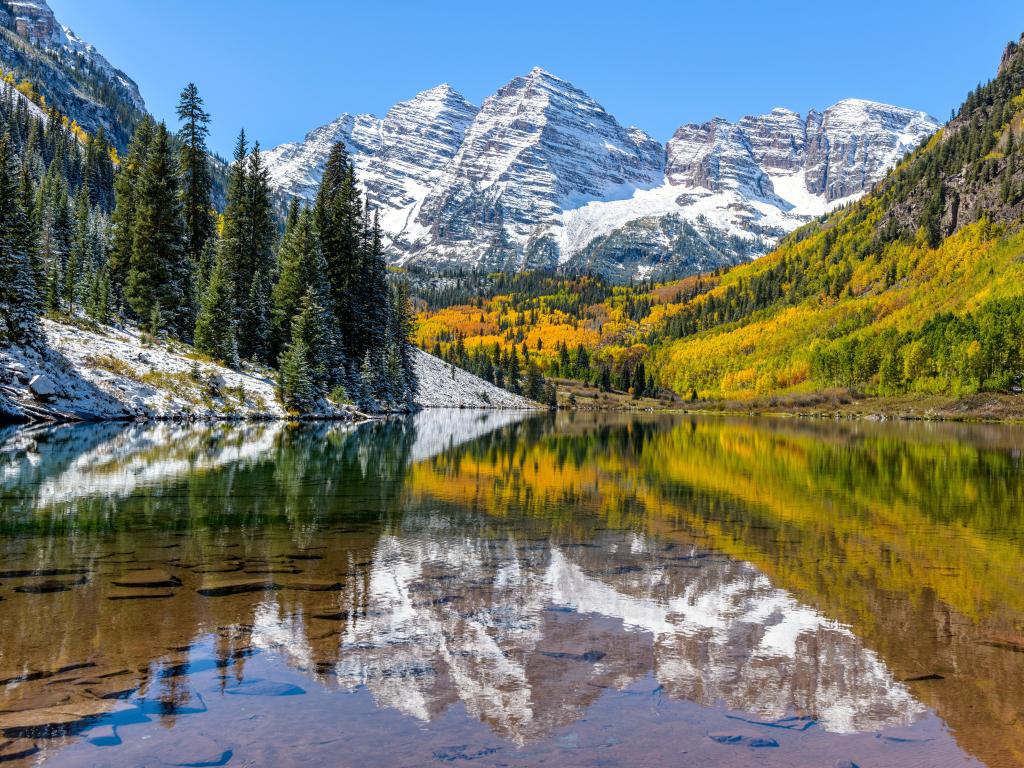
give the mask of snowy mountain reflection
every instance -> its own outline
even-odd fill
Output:
[[[116,745],[128,762],[156,745],[143,723],[154,718],[183,730],[192,717],[216,730],[236,717],[234,687],[263,691],[258,673],[284,677],[307,696],[267,704],[269,717],[302,716],[313,735],[295,754],[317,758],[316,734],[341,712],[353,720],[345,739],[355,757],[375,739],[363,700],[405,719],[388,723],[387,736],[411,764],[475,737],[474,722],[502,741],[467,756],[507,763],[513,753],[528,765],[608,716],[608,728],[673,728],[673,738],[697,739],[687,752],[714,761],[723,744],[775,748],[788,765],[855,753],[885,763],[901,748],[930,764],[975,765],[966,752],[997,766],[1022,746],[1020,727],[1001,714],[1024,709],[1024,654],[1013,653],[1024,607],[1020,552],[1023,528],[1011,501],[1024,487],[1007,433],[930,431],[909,439],[885,428],[793,427],[743,421],[541,415],[434,411],[410,419],[361,425],[107,425],[0,434],[0,624],[0,732],[13,745],[42,751],[59,764],[90,764],[97,728],[148,734]],[[602,747],[632,754],[622,765],[654,758],[656,747],[620,735]],[[258,730],[224,747],[252,759],[271,759]],[[949,489],[916,482],[940,461],[951,474]],[[565,764],[592,764],[593,754],[580,752]],[[977,481],[970,490],[950,490],[967,476]],[[388,762],[367,750],[365,763]]]

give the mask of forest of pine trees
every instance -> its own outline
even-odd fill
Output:
[[[193,83],[180,94],[178,132],[147,117],[139,123],[120,162],[100,131],[82,142],[66,119],[55,113],[43,116],[8,84],[0,94],[0,344],[30,344],[40,339],[38,320],[41,313],[96,321],[135,323],[152,338],[171,338],[194,344],[197,350],[237,370],[246,361],[277,369],[281,401],[294,413],[310,412],[324,396],[374,411],[411,408],[417,385],[410,341],[412,317],[407,286],[388,280],[378,219],[359,193],[354,168],[342,143],[334,146],[315,205],[306,209],[293,201],[282,232],[258,142],[250,147],[244,131],[239,135],[227,185],[227,204],[219,215],[212,204],[213,181],[207,145],[210,118]]]

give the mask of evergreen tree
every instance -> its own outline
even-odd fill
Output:
[[[125,291],[128,304],[138,317],[146,317],[157,302],[162,306],[167,330],[183,338],[190,338],[194,327],[194,309],[192,303],[191,264],[185,251],[185,234],[177,172],[177,164],[173,156],[170,135],[162,122],[155,130],[137,192],[134,237]]]
[[[155,127],[151,118],[147,116],[139,123],[130,142],[127,154],[116,176],[114,187],[116,205],[111,216],[112,239],[108,262],[108,271],[115,305],[121,305],[123,298],[123,287],[127,281],[134,244],[138,189],[146,163],[149,148]]]
[[[181,93],[176,113],[183,124],[178,132],[182,204],[186,238],[186,250],[194,265],[199,266],[207,243],[215,235],[215,225],[211,210],[212,177],[210,171],[206,141],[209,131],[210,115],[203,109],[203,102],[194,83],[189,83]]]
[[[290,340],[292,321],[300,313],[303,296],[311,290],[319,305],[330,313],[330,290],[326,280],[326,267],[314,226],[312,212],[308,210],[299,211],[294,203],[289,216],[289,222],[279,252],[279,278],[272,291],[272,360],[276,360]],[[337,339],[333,337],[332,343],[337,345]]]
[[[410,300],[408,282],[399,280],[394,289],[393,307],[390,316],[389,348],[394,350],[398,364],[397,390],[394,402],[407,406],[411,406],[418,391],[418,383],[414,358],[415,352],[412,342],[412,337],[414,326],[414,318]]]
[[[544,402],[546,394],[544,378],[536,362],[532,360],[527,367],[527,371],[523,393],[527,398],[536,402]]]
[[[248,261],[248,254],[251,250],[248,222],[248,147],[244,129],[239,133],[234,152],[234,158],[228,175],[226,204],[222,216],[222,229],[219,250],[223,254],[230,277],[230,283],[234,295],[233,306],[238,310],[243,304],[248,295],[248,284],[241,275],[241,271]],[[241,292],[244,284],[245,292]]]
[[[76,195],[74,205],[74,232],[64,277],[65,282],[64,295],[68,310],[72,314],[85,297],[80,290],[79,286],[92,280],[93,266],[93,235],[90,218],[90,201],[88,184],[83,184]]]
[[[31,340],[37,333],[36,318],[38,307],[35,278],[30,260],[20,241],[26,214],[21,208],[12,147],[6,135],[0,138],[0,342],[22,343]]]
[[[271,281],[264,271],[259,270],[252,281],[243,314],[244,322],[240,336],[240,348],[247,351],[247,358],[262,364],[270,364],[272,333],[270,299]]]
[[[327,269],[333,307],[344,352],[344,362],[351,376],[363,361],[367,349],[363,341],[365,333],[359,313],[362,287],[359,283],[362,272],[362,210],[353,168],[343,144],[339,142],[333,146],[328,158],[314,208],[315,223]]]
[[[227,253],[222,249],[218,254],[205,291],[195,327],[195,345],[198,350],[226,363],[233,368],[239,368],[234,298],[234,291]]]
[[[358,304],[360,338],[356,341],[360,347],[369,350],[379,351],[385,348],[388,343],[388,331],[392,306],[392,299],[388,285],[378,213],[374,212],[371,216],[367,210],[366,219],[367,225],[360,267],[360,274],[357,280],[355,298]]]
[[[293,334],[293,340],[287,345],[281,358],[278,376],[278,393],[281,401],[289,412],[297,414],[311,410],[316,401],[316,394],[310,377],[308,361],[309,351],[300,334]]]
[[[271,198],[269,174],[262,161],[258,142],[248,158],[246,216],[243,225],[247,232],[248,251],[243,253],[237,274],[238,284],[237,288],[243,333],[239,336],[239,350],[242,357],[268,363],[270,356],[270,307],[275,267],[274,252],[277,230]]]
[[[40,235],[38,211],[35,202],[35,188],[27,164],[23,164],[19,178],[18,197],[19,206],[23,215],[17,219],[15,231],[16,248],[25,254],[30,263],[35,283],[37,296],[42,294],[45,281],[45,270],[39,255],[39,243]]]
[[[282,402],[291,410],[299,412],[310,409],[318,397],[326,394],[329,383],[327,350],[328,330],[325,321],[325,311],[317,302],[312,291],[307,291],[302,298],[300,312],[293,320],[290,339],[281,356],[279,371],[279,392]]]

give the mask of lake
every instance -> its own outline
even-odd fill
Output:
[[[428,411],[409,418],[360,425],[253,423],[233,425],[108,424],[0,431],[0,762],[60,766],[441,766],[919,766],[1020,766],[1024,758],[1024,429],[1004,426],[611,414]]]

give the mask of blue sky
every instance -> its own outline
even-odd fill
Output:
[[[972,86],[993,76],[1004,44],[1024,32],[1024,3],[1019,0],[903,2],[688,2],[518,0],[514,2],[338,2],[311,0],[49,0],[57,16],[137,81],[152,113],[171,121],[180,87],[194,79],[214,118],[211,147],[227,156],[240,126],[267,147],[294,140],[345,111],[383,114],[391,104],[446,81],[476,104],[510,79],[539,65],[585,90],[623,123],[639,126],[663,141],[681,124],[720,115],[731,119],[785,105],[802,113],[852,95],[923,109],[944,120]]]

